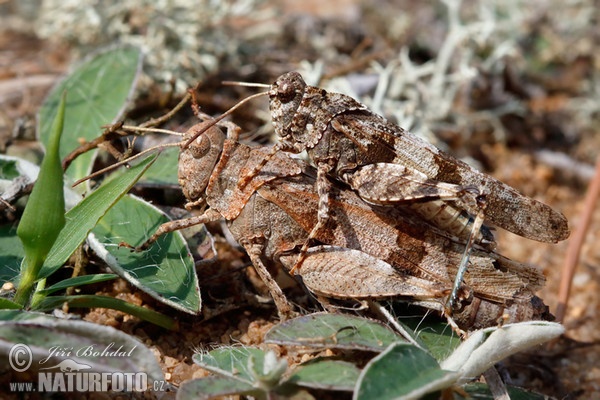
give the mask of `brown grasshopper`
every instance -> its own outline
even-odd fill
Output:
[[[328,92],[323,89],[307,85],[298,72],[289,72],[279,77],[265,94],[269,95],[273,126],[280,141],[274,146],[273,154],[280,150],[296,153],[306,150],[310,158],[317,167],[319,192],[326,192],[327,175],[348,184],[367,202],[380,205],[429,201],[442,199],[473,215],[477,215],[480,206],[474,197],[483,196],[486,205],[485,218],[492,224],[527,238],[544,242],[557,242],[568,238],[569,230],[565,217],[548,206],[521,194],[513,188],[481,172],[443,152],[436,147],[372,112],[364,105],[346,95]]]
[[[275,154],[280,150],[297,153],[305,150],[317,169],[316,187],[319,194],[318,221],[308,239],[314,239],[325,225],[330,212],[330,178],[346,183],[367,202],[376,205],[409,206],[411,210],[439,228],[459,237],[467,235],[465,250],[454,287],[454,293],[458,289],[473,243],[493,243],[493,237],[487,228],[481,226],[484,220],[524,237],[545,242],[558,242],[568,237],[569,231],[566,219],[547,205],[522,195],[513,188],[479,171],[443,152],[434,146],[370,111],[367,107],[348,96],[307,85],[298,73],[290,72],[281,76],[269,88],[270,107],[274,128],[279,140],[271,154]],[[242,187],[263,165],[258,165],[254,171],[240,181]],[[295,270],[304,262],[301,256]],[[303,248],[303,254],[308,248],[308,241]],[[448,301],[451,307],[455,295]],[[269,156],[262,163],[268,162]]]
[[[150,239],[138,246],[138,250],[146,248],[160,235],[173,230],[224,218],[237,241],[247,250],[254,265],[269,288],[282,318],[292,315],[291,306],[269,273],[267,267],[278,263],[291,270],[301,255],[301,248],[318,222],[314,210],[321,198],[314,188],[316,172],[307,166],[282,154],[275,155],[243,186],[238,185],[239,181],[261,163],[270,150],[266,148],[252,148],[238,143],[236,129],[229,129],[229,139],[216,127],[211,127],[180,152],[179,176],[182,189],[189,201],[188,207],[195,207],[205,202],[210,207],[202,215],[162,225]],[[353,192],[332,184],[332,213],[325,228],[318,231],[315,239],[323,244],[309,247],[300,273],[307,287],[320,296],[353,299],[404,298],[440,312],[452,286],[451,279],[461,258],[462,244],[454,242],[433,226],[424,228],[419,220],[387,207],[369,205]],[[532,292],[543,284],[543,277],[536,269],[511,261],[491,251],[475,250],[471,258],[470,273],[466,275],[461,309],[453,315],[459,326],[465,329],[495,324],[498,316],[508,311],[511,320],[523,320],[543,317],[545,312],[543,304]],[[191,128],[184,136],[184,142],[206,127],[206,122]]]

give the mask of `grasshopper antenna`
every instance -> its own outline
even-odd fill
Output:
[[[88,180],[98,176],[115,169],[147,154],[156,151],[169,147],[181,146],[181,142],[175,142],[173,143],[161,144],[147,149],[137,154],[95,172],[87,176],[76,181],[72,186],[72,188]],[[120,127],[121,130],[128,131],[135,131],[148,132],[163,133],[173,135],[182,136],[181,133],[163,129],[153,128],[148,128],[124,125]]]
[[[250,96],[242,100],[228,110],[220,116],[214,119],[201,130],[199,131],[185,143],[182,147],[183,150],[188,147],[193,141],[207,130],[222,120],[226,117],[231,114],[242,105],[249,101],[261,96],[269,94],[266,90],[265,92],[261,92]]]
[[[211,123],[207,124],[203,129],[199,131],[182,146],[182,150],[186,148],[198,137],[213,126],[215,125],[227,116],[231,114],[242,105],[249,101],[261,96],[270,94],[266,91],[264,91],[250,96],[242,100],[228,110],[220,116],[216,118],[210,118],[212,119]],[[270,85],[266,84],[246,82],[234,81],[222,81],[222,84],[228,86],[258,87],[261,88],[270,88]],[[197,115],[199,111],[198,109]]]

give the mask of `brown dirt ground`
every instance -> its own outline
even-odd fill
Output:
[[[533,350],[528,356],[515,357],[506,367],[522,368],[528,386],[547,394],[563,398],[600,398],[600,295],[600,278],[598,270],[600,260],[600,207],[596,206],[590,229],[580,255],[580,261],[574,279],[565,321],[566,337],[553,345]],[[91,310],[82,316],[86,320],[116,327],[139,338],[155,352],[169,381],[176,385],[188,379],[204,376],[208,374],[190,361],[194,351],[212,346],[239,343],[250,345],[261,345],[264,334],[277,320],[272,307],[244,306],[214,317],[205,322],[199,322],[197,318],[181,315],[179,332],[168,332],[115,311],[100,309]],[[46,92],[69,64],[68,52],[64,48],[15,31],[8,31],[0,35],[0,102],[2,110],[0,114],[0,152],[8,142],[16,144],[11,135],[16,120],[23,121],[23,126],[31,126],[31,121]],[[578,178],[572,171],[556,169],[538,160],[528,152],[520,149],[497,144],[482,148],[485,160],[489,160],[491,174],[526,194],[544,202],[563,212],[570,222],[572,229],[578,226],[588,180]],[[557,296],[567,242],[551,245],[529,241],[504,232],[498,232],[499,249],[502,254],[517,260],[538,265],[547,277],[547,285],[539,294],[554,311],[558,302]],[[120,281],[97,290],[139,304],[146,304],[172,315],[171,311],[132,289],[127,283]],[[571,155],[590,168],[600,148],[600,132],[596,131],[588,134],[570,151]],[[240,264],[241,255],[226,250],[223,258],[234,267]],[[222,300],[231,294],[232,288],[219,288],[214,290]],[[560,103],[541,105],[543,113],[552,114],[552,107],[561,108]],[[241,281],[253,280],[251,270],[234,276]],[[305,359],[311,355],[289,354],[293,360]],[[241,290],[254,291],[251,286],[239,282]],[[275,348],[279,354],[286,355],[286,348]],[[104,398],[105,395],[94,395],[89,398]],[[207,307],[211,308],[211,300],[205,301]],[[238,282],[228,278],[227,282]]]

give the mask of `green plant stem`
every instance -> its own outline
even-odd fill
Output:
[[[42,292],[41,291],[45,289],[46,279],[44,278],[37,282],[37,285],[34,293],[31,299],[30,306],[31,308],[35,308],[37,304],[39,304],[46,296],[47,295]]]
[[[27,254],[23,260],[21,271],[21,278],[13,301],[24,308],[31,297],[32,291],[39,272],[43,264],[43,260],[38,257],[33,258],[29,256]]]

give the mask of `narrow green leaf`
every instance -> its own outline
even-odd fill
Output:
[[[123,241],[133,245],[138,245],[145,241],[163,223],[169,221],[168,217],[154,206],[134,196],[125,196],[106,213],[89,235],[88,242],[97,255],[101,258],[119,275],[156,299],[177,309],[192,314],[199,314],[201,307],[200,289],[193,258],[181,233],[177,231],[162,236],[146,251],[136,253],[127,248],[117,246]]]
[[[4,360],[8,360],[11,349],[15,344],[23,344],[28,346],[31,353],[32,364],[30,370],[36,370],[42,368],[54,367],[66,358],[91,367],[88,371],[101,372],[143,372],[148,374],[148,381],[151,388],[151,381],[164,380],[164,375],[153,353],[139,340],[113,328],[83,321],[59,319],[39,313],[7,311],[0,310],[0,352]],[[111,351],[121,353],[111,355]]]
[[[265,342],[283,345],[305,346],[319,348],[335,348],[374,351],[382,351],[392,343],[405,340],[404,339],[379,322],[360,317],[340,314],[320,313],[315,313],[289,320],[275,326],[265,335]]]
[[[357,387],[353,399],[419,399],[424,395],[450,386],[459,378],[457,373],[442,370],[436,360],[427,352],[415,346],[402,343],[395,343],[390,346],[382,353],[370,361],[362,372],[357,383]]]
[[[39,278],[46,278],[61,267],[64,263],[84,240],[101,217],[130,189],[157,157],[153,155],[122,173],[118,174],[115,178],[105,181],[99,188],[66,213],[67,222],[51,250],[39,274]]]
[[[102,130],[101,126],[116,122],[121,115],[133,90],[141,65],[141,53],[139,49],[130,47],[113,49],[96,55],[79,66],[64,80],[53,89],[42,106],[39,113],[39,138],[47,146],[49,142],[50,122],[54,117],[61,93],[66,90],[70,93],[67,105],[69,114],[65,122],[65,133],[61,142],[62,146],[61,159],[80,144],[80,139],[90,140],[98,136]],[[90,151],[76,159],[67,170],[67,175],[75,181],[88,175],[91,169],[96,152]]]
[[[41,263],[45,258],[65,223],[65,209],[63,189],[63,173],[59,153],[60,139],[63,128],[63,123],[65,112],[65,97],[64,93],[59,103],[57,114],[53,123],[47,151],[42,163],[39,175],[22,216],[17,230],[17,234],[23,243],[26,256],[32,260],[37,260]]]
[[[361,371],[353,364],[345,361],[316,359],[317,360],[304,364],[296,368],[286,383],[292,383],[301,386],[317,389],[347,391],[353,391]]]
[[[1,298],[0,299],[0,309],[4,310],[9,309],[21,309],[22,307],[21,305],[7,299]]]
[[[235,379],[226,377],[213,376],[204,378],[185,381],[180,387],[177,393],[177,400],[192,400],[209,399],[221,396],[240,394],[252,395],[257,396],[259,391],[250,384]]]
[[[45,298],[36,305],[34,311],[49,311],[60,307],[65,303],[74,308],[107,308],[121,311],[153,323],[164,328],[172,330],[176,328],[177,324],[173,319],[155,311],[129,303],[120,299],[106,296],[92,295],[75,295],[71,296],[50,296]]]
[[[62,290],[71,287],[75,287],[84,285],[91,284],[112,280],[118,277],[117,275],[113,274],[95,274],[89,275],[80,276],[63,280],[45,289],[37,292],[40,294],[48,295],[60,290]]]
[[[21,268],[21,277],[15,298],[15,302],[24,306],[28,302],[35,282],[38,278],[39,271],[50,250],[57,238],[65,223],[65,203],[63,189],[63,173],[59,155],[60,139],[63,128],[63,122],[65,114],[65,93],[63,93],[53,124],[46,154],[42,162],[39,174],[18,226],[17,233],[23,244],[25,255]]]

